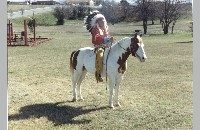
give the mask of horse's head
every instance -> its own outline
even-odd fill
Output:
[[[144,62],[147,58],[147,57],[144,50],[144,45],[142,40],[141,35],[139,35],[135,34],[135,36],[131,38],[130,51],[131,49],[132,56],[134,56],[138,58],[141,62]]]

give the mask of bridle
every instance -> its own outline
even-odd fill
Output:
[[[131,46],[132,42],[130,45],[130,49],[127,50],[120,45],[120,43],[117,43],[121,49],[122,48],[125,52],[126,51],[131,54],[133,55],[132,56],[136,57],[137,55],[134,49],[131,49],[134,47]],[[132,53],[132,52],[133,52],[134,53]]]
[[[126,51],[127,50],[123,48],[120,44],[121,43],[117,43],[120,47],[121,48]]]

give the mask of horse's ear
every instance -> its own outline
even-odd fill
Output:
[[[131,37],[131,43],[133,43],[134,39],[134,38]]]
[[[134,38],[137,38],[137,35],[139,34],[135,33]]]

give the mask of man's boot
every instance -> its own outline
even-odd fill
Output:
[[[98,82],[103,82],[103,79],[101,77],[101,75],[100,75],[103,69],[103,54],[104,50],[102,48],[98,48],[98,50],[96,52],[96,64],[95,62],[96,72],[95,76],[98,84]]]

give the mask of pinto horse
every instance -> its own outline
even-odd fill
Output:
[[[135,35],[134,37],[126,37],[114,44],[109,48],[106,48],[104,53],[103,64],[103,70],[101,74],[102,77],[108,76],[109,82],[109,107],[114,108],[113,103],[113,99],[112,99],[114,91],[115,89],[115,98],[116,106],[120,106],[118,94],[119,94],[119,85],[123,78],[123,76],[127,68],[127,59],[130,55],[131,54],[142,62],[143,62],[147,59],[144,49],[144,44],[143,44],[141,36],[140,36],[136,34]],[[89,72],[95,74],[96,69],[95,66],[95,61],[96,55],[94,52],[94,48],[88,47],[83,47],[85,48],[80,48],[80,49],[71,53],[70,64],[71,75],[72,79],[73,95],[73,100],[71,101],[77,101],[77,97],[79,97],[81,101],[83,98],[81,94],[81,84],[85,77],[87,72]],[[78,90],[78,94],[77,96],[77,92],[76,87]]]

